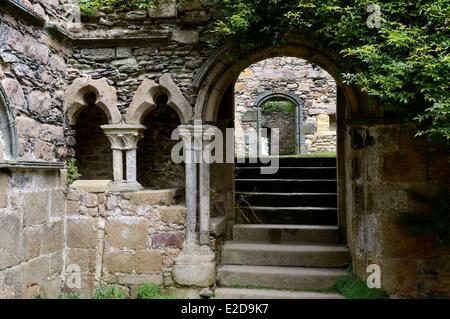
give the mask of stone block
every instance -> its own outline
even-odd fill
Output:
[[[9,179],[8,174],[1,172],[0,173],[0,209],[3,208],[7,207],[8,203],[9,182]]]
[[[66,194],[67,200],[75,201],[79,201],[80,199],[81,194],[80,191],[77,190],[72,188],[68,188],[67,195]]]
[[[111,48],[87,48],[81,50],[81,57],[87,59],[97,61],[101,61],[110,60],[115,58],[115,49]]]
[[[40,225],[34,226],[24,228],[23,233],[23,247],[24,259],[27,260],[38,257],[41,254],[43,241],[44,231],[44,225]]]
[[[156,7],[148,10],[149,17],[154,19],[157,18],[176,18],[177,16],[177,5],[176,0],[159,0],[157,3]]]
[[[106,241],[107,247],[121,248],[138,249],[147,248],[149,243],[148,236],[148,221],[142,218],[125,217],[118,219],[111,219],[106,222]]]
[[[156,275],[144,274],[139,275],[137,274],[120,274],[122,275],[117,275],[117,282],[118,284],[127,285],[138,285],[151,282],[158,284],[162,284],[162,275],[160,274]]]
[[[24,268],[25,272],[24,271],[25,283],[27,287],[33,284],[40,284],[48,277],[50,268],[49,265],[50,258],[47,256],[41,256],[31,260],[26,264]]]
[[[21,226],[20,217],[16,214],[10,214],[0,213],[0,270],[20,263],[21,259]]]
[[[67,248],[95,248],[97,244],[98,240],[98,235],[97,224],[96,219],[90,218],[81,218],[77,219],[69,219],[67,222]]]
[[[158,273],[162,271],[162,256],[160,252],[156,250],[142,250],[136,252],[136,273]]]
[[[66,211],[67,215],[74,215],[79,214],[80,206],[79,208],[80,202],[78,201],[70,201],[70,200],[66,202]]]
[[[164,223],[173,224],[185,224],[186,220],[186,207],[180,206],[169,206],[167,207],[163,207],[160,209],[160,213],[161,219]]]
[[[66,202],[64,194],[62,190],[54,190],[50,191],[50,212],[51,216],[56,217],[61,217],[65,216],[66,207],[65,206]]]
[[[24,266],[16,266],[0,272],[0,283],[2,284],[2,288],[0,291],[0,299],[8,299],[19,298],[23,296],[26,288],[24,278]]]
[[[50,256],[49,267],[49,273],[51,276],[54,275],[59,275],[63,272],[64,264],[64,258],[63,251],[58,251],[60,252],[55,253]]]
[[[105,255],[104,260],[104,267],[106,272],[113,273],[129,273],[133,272],[134,268],[135,260],[133,253],[129,251],[116,251],[114,252],[110,252]]]
[[[198,43],[199,41],[199,34],[197,31],[189,30],[173,30],[172,35],[172,39],[177,42],[179,43],[186,44]]]
[[[151,236],[152,243],[152,247],[156,248],[169,247],[174,247],[181,248],[183,247],[184,239],[184,233],[182,232],[166,232],[157,234]]]
[[[175,198],[180,195],[179,189],[165,189],[161,190],[146,190],[130,193],[126,193],[129,197],[132,204],[137,205],[171,205],[175,204]]]
[[[25,193],[23,196],[24,200],[23,207],[23,214],[24,226],[33,225],[44,223],[49,220],[49,192],[43,191],[44,192],[39,192]]]
[[[90,272],[91,273],[95,272],[96,266],[96,249],[67,249],[67,265],[79,265],[81,273],[86,273]]]
[[[70,185],[70,186],[75,189],[83,192],[90,193],[105,193],[108,188],[111,182],[111,180],[77,180]]]
[[[59,221],[47,224],[44,226],[43,247],[43,254],[54,253],[60,251],[64,248],[64,225],[63,221]]]
[[[98,205],[98,196],[94,194],[90,193],[86,193],[81,195],[81,204],[89,208],[97,207]]]

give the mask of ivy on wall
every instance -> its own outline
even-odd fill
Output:
[[[148,9],[153,9],[157,0],[80,0],[79,7],[80,5],[80,10],[83,15],[89,16],[91,15],[100,8],[105,7],[112,7],[116,9],[123,10]]]
[[[379,1],[367,0],[199,0],[213,5],[219,9],[218,16],[210,31],[216,35],[216,44],[234,39],[240,45],[256,42],[277,45],[283,42],[286,34],[294,34],[298,31],[311,34],[321,39],[343,55],[349,58],[348,70],[342,70],[342,76],[346,84],[354,84],[381,103],[387,114],[391,114],[409,121],[414,120],[419,128],[417,135],[424,135],[434,142],[450,146],[450,53],[450,0],[425,0],[409,1],[387,0]],[[82,12],[87,13],[105,5],[123,9],[149,8],[157,4],[157,0],[81,0]],[[179,5],[190,0],[177,0]]]
[[[408,120],[415,120],[419,127],[418,135],[423,135],[435,142],[450,146],[450,56],[449,52],[450,40],[450,0],[426,0],[410,1],[386,0],[377,2],[372,0],[211,0],[222,9],[222,16],[215,24],[213,32],[221,38],[236,38],[240,44],[251,41],[266,42],[275,45],[281,43],[286,32],[295,30],[315,35],[355,62],[352,68],[360,71],[354,72],[342,71],[345,82],[349,84],[355,84],[381,102],[387,112]]]

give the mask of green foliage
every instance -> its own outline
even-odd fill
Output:
[[[264,115],[273,113],[279,111],[281,111],[289,113],[294,113],[295,111],[295,104],[289,101],[281,101],[275,100],[273,101],[268,101],[264,103],[261,107],[261,111]]]
[[[38,295],[34,295],[33,298],[34,299],[47,299],[45,297],[39,294]]]
[[[138,291],[137,298],[138,299],[158,299],[158,298],[161,294],[161,290],[159,285],[155,283],[146,283],[140,286]]]
[[[162,293],[159,285],[155,283],[150,282],[148,283],[142,284],[139,288],[137,296],[137,299],[180,299],[176,297]]]
[[[432,213],[430,214],[408,212],[404,212],[400,214],[396,222],[407,229],[408,233],[414,236],[424,236],[422,235],[434,236],[439,244],[450,245],[450,194],[445,189],[441,189],[438,195],[431,197],[425,196],[411,190],[408,190],[409,197],[418,203],[426,205],[432,208]]]
[[[109,285],[96,287],[94,294],[94,299],[125,299],[125,295],[123,291],[117,285],[111,284]]]
[[[389,298],[388,294],[380,289],[374,288],[368,288],[366,283],[358,278],[350,271],[346,276],[336,278],[332,288],[335,291],[341,294],[348,299],[384,299]]]
[[[71,184],[80,177],[81,177],[81,174],[79,174],[78,169],[75,158],[69,158],[67,162],[67,182],[69,185]]]
[[[71,292],[67,293],[62,293],[58,295],[58,299],[81,299],[81,295],[78,293],[74,292]]]
[[[366,22],[372,13],[367,12],[368,5],[374,2],[370,0],[212,0],[218,8],[222,8],[221,13],[212,30],[221,40],[233,38],[242,46],[256,42],[277,45],[283,42],[285,33],[299,31],[324,40],[332,48],[351,58],[352,63],[346,63],[348,70],[342,70],[342,79],[349,84],[355,84],[375,98],[389,112],[408,121],[415,120],[420,129],[417,135],[424,135],[434,142],[450,145],[450,57],[449,53],[450,39],[450,0],[427,0],[406,2],[394,0],[386,0],[379,3],[382,17],[380,28],[369,28]]]
[[[151,9],[155,7],[156,0],[80,0],[79,7],[80,5],[80,10],[83,15],[90,16],[95,13],[98,9],[102,7],[109,6],[113,7],[119,10],[124,10],[147,9]]]

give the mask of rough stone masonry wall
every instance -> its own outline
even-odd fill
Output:
[[[29,169],[17,169],[13,171],[1,168],[0,173],[0,298],[30,298],[39,295],[56,297],[63,287],[62,271],[64,267],[64,238],[65,198],[63,192],[65,181],[60,175],[59,170],[46,171]]]
[[[418,203],[408,196],[406,190],[410,189],[426,196],[435,195],[442,186],[450,192],[450,155],[444,150],[430,146],[413,135],[414,130],[402,128],[397,125],[376,125],[357,129],[359,133],[373,138],[373,144],[362,148],[353,148],[350,153],[351,160],[347,169],[349,175],[347,201],[355,204],[347,206],[348,244],[353,253],[353,269],[362,279],[367,277],[366,267],[371,264],[378,264],[381,269],[381,287],[396,297],[444,297],[450,295],[450,248],[436,242],[434,236],[412,236],[397,221],[399,214],[406,211],[417,213],[431,214],[433,210],[429,207]],[[353,130],[352,135],[357,134]]]
[[[29,168],[1,168],[0,176],[0,298],[32,297],[37,294],[55,296],[60,292],[63,284],[62,271],[64,264],[64,229],[65,201],[63,193],[65,178],[58,169],[51,169],[35,165]],[[35,161],[51,161],[64,159],[66,151],[64,144],[62,98],[66,85],[66,65],[65,60],[68,50],[42,30],[4,12],[0,9],[0,84],[4,89],[14,120],[18,136],[10,136],[18,141],[18,158],[12,160]],[[56,14],[55,9],[57,2],[44,1],[23,2],[38,15],[49,19]]]
[[[251,127],[256,128],[256,115],[251,109],[259,95],[271,90],[279,89],[296,95],[304,101],[301,126],[301,133],[305,134],[305,152],[310,153],[336,150],[336,135],[335,128],[329,127],[330,119],[335,118],[336,112],[336,84],[333,78],[325,71],[305,60],[289,57],[277,57],[264,60],[248,67],[239,76],[235,86],[235,116],[236,138],[236,153],[242,153],[246,151],[244,136],[244,131]],[[282,126],[279,131],[289,131],[289,127]],[[289,123],[293,121],[286,121],[278,124]]]
[[[176,203],[180,201],[180,190],[175,189],[154,191],[148,190],[131,193],[114,194],[110,193],[90,193],[69,189],[67,196],[67,233],[66,242],[67,265],[78,265],[81,271],[82,283],[80,289],[72,289],[85,295],[92,295],[95,285],[110,283],[118,284],[128,296],[136,296],[139,285],[148,282],[153,282],[169,286],[173,286],[172,271],[174,260],[183,246],[186,208]]]

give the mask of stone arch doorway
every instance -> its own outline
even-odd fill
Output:
[[[265,59],[278,56],[290,56],[305,59],[317,65],[329,73],[335,79],[337,86],[336,119],[337,141],[338,211],[339,239],[342,243],[347,241],[348,230],[345,211],[348,205],[353,205],[351,194],[351,184],[347,182],[350,177],[347,169],[350,165],[350,153],[348,149],[349,136],[346,132],[345,121],[359,117],[363,114],[375,114],[374,108],[369,107],[366,96],[353,87],[344,84],[341,75],[347,68],[346,62],[337,52],[332,52],[326,44],[319,43],[315,40],[302,35],[301,37],[292,37],[300,39],[278,47],[262,47],[254,46],[248,50],[237,49],[231,45],[225,46],[218,50],[214,57],[203,66],[194,83],[199,89],[194,115],[194,119],[212,123],[222,129],[233,125],[234,105],[233,87],[238,75],[247,67],[252,64]],[[220,198],[211,200],[222,203],[228,221],[227,228],[227,235],[230,239],[234,217],[234,209],[235,203],[232,195],[234,191],[234,165],[228,165],[222,168],[221,176],[231,176],[225,182],[219,185],[218,189],[214,189],[214,193],[222,194]]]
[[[258,96],[254,103],[257,114],[257,133],[263,127],[267,128],[268,151],[265,155],[262,151],[263,156],[273,153],[271,144],[270,146],[271,134],[270,130],[281,126],[285,127],[279,133],[279,137],[280,143],[278,153],[282,155],[300,154],[306,151],[301,149],[304,144],[304,134],[301,133],[303,106],[304,102],[296,95],[287,91],[278,89],[275,89],[264,92]],[[285,105],[277,108],[273,112],[266,109],[271,109],[274,107],[264,107],[275,102],[280,104],[284,102]],[[273,120],[283,121],[282,125],[274,125]]]

